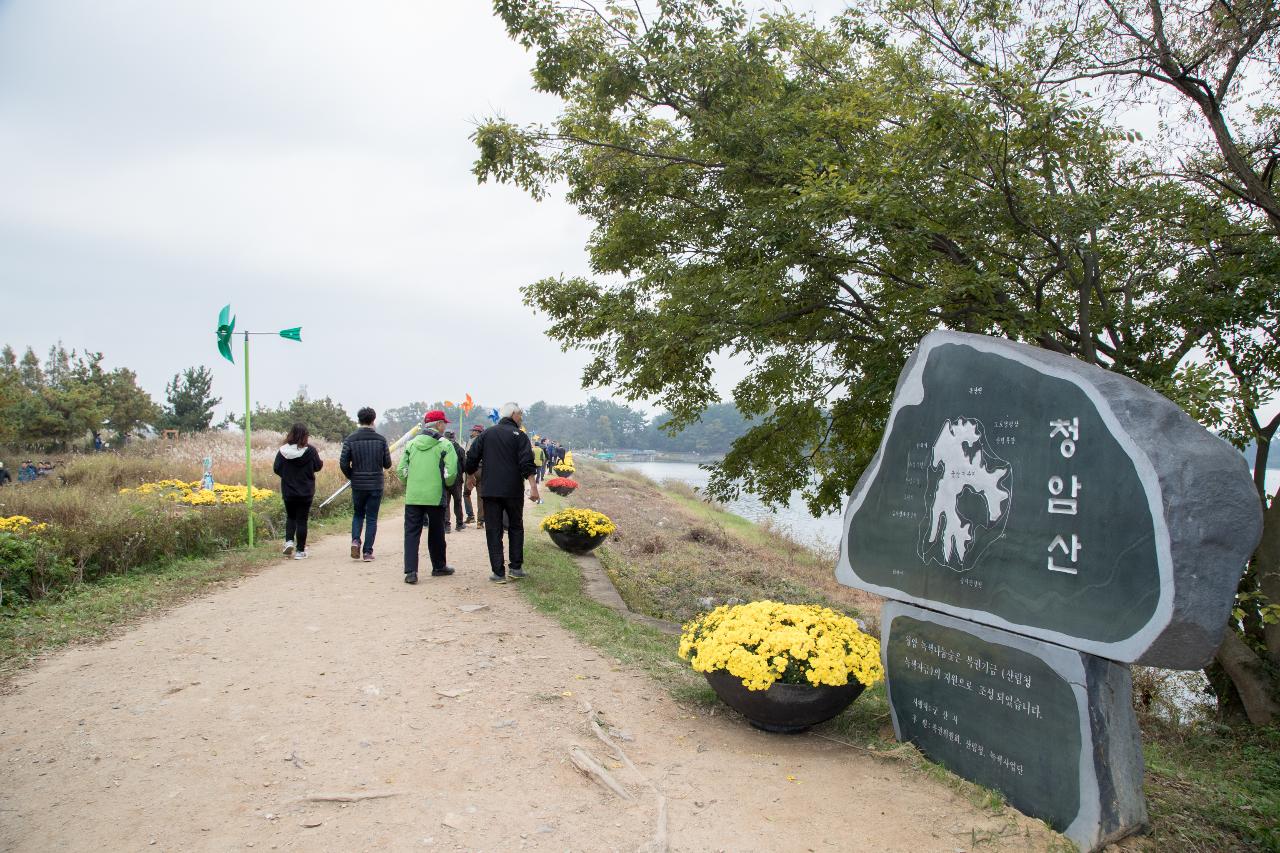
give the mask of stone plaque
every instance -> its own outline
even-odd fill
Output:
[[[845,584],[1119,661],[1193,670],[1207,663],[1220,642],[1239,577],[1261,534],[1261,507],[1242,454],[1195,423],[1172,402],[1130,379],[1048,351],[989,337],[942,331],[928,335],[902,371],[882,445],[849,500],[837,576]]]
[[[1002,792],[1014,807],[1049,824],[1087,851],[1143,828],[1147,820],[1142,790],[1143,762],[1137,722],[1132,709],[1129,667],[1083,653],[901,603],[888,602],[882,610],[882,646],[888,694],[897,738],[913,743],[930,758],[963,777]]]

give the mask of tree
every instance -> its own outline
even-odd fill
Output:
[[[161,419],[164,427],[185,432],[201,432],[209,430],[215,408],[222,400],[211,395],[212,373],[206,366],[186,368],[182,373],[176,375],[166,387],[166,405]]]
[[[272,409],[259,406],[253,413],[253,424],[256,428],[273,430],[287,433],[294,423],[306,424],[311,435],[331,441],[339,442],[357,428],[356,423],[341,405],[326,397],[320,400],[311,400],[303,387],[288,406],[278,406]],[[243,429],[243,417],[238,422]]]
[[[112,430],[118,443],[123,442],[143,427],[154,424],[161,418],[161,410],[147,393],[138,386],[136,374],[127,368],[118,368],[102,375],[100,381],[100,397],[101,409],[105,416],[103,424]]]
[[[526,287],[526,302],[550,315],[552,337],[592,351],[583,386],[614,386],[629,399],[655,398],[669,409],[672,431],[694,422],[716,399],[709,360],[724,353],[748,362],[752,371],[733,391],[734,404],[754,423],[716,468],[709,491],[724,499],[745,488],[772,502],[784,502],[799,478],[813,511],[835,510],[879,445],[900,366],[923,334],[942,326],[1029,342],[1130,376],[1168,394],[1212,426],[1231,430],[1274,393],[1277,362],[1280,254],[1255,212],[1169,172],[1079,89],[1043,72],[1055,42],[1046,36],[1018,42],[1004,35],[1038,13],[1015,3],[942,7],[943,19],[978,20],[952,42],[920,22],[930,15],[905,0],[866,14],[850,11],[826,28],[787,13],[752,18],[732,3],[662,0],[648,18],[637,7],[543,0],[499,0],[494,4],[515,40],[536,52],[535,86],[564,100],[567,108],[551,126],[522,127],[497,118],[476,130],[478,178],[513,182],[539,197],[563,180],[570,200],[597,224],[587,249],[600,280],[548,278]],[[1246,621],[1267,619],[1266,566],[1248,591],[1242,587],[1240,637],[1249,643]],[[1252,677],[1264,697],[1278,688],[1253,646],[1257,666],[1235,668],[1236,685]],[[1239,371],[1194,361],[1205,350],[1250,354]]]

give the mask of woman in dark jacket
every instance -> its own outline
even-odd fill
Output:
[[[286,442],[279,450],[274,461],[273,470],[281,478],[281,491],[287,517],[285,530],[286,540],[283,551],[285,557],[291,556],[295,559],[306,559],[308,555],[306,549],[308,519],[315,492],[315,473],[322,469],[323,463],[314,447],[309,445],[309,431],[303,423],[295,423],[286,437]]]

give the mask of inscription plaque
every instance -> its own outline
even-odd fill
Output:
[[[1014,807],[1044,821],[1088,851],[1129,833],[1147,822],[1142,793],[1143,764],[1137,724],[1132,708],[1129,667],[1083,653],[901,603],[889,602],[882,608],[882,650],[895,732],[900,740],[913,742],[930,758],[966,778],[1002,792]]]

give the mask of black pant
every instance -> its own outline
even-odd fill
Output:
[[[511,569],[522,569],[524,532],[523,527],[523,497],[487,497],[482,498],[484,509],[486,538],[492,572],[497,575],[505,575],[502,544],[504,512],[509,523],[508,535],[509,565]]]
[[[405,504],[404,570],[406,574],[417,573],[419,561],[419,547],[424,523],[427,528],[427,546],[433,572],[446,567],[446,539],[444,530],[447,509],[444,505],[434,506]]]
[[[382,491],[373,491],[359,490],[352,488],[353,507],[352,540],[356,542],[360,541],[362,529],[364,533],[363,554],[372,554],[377,528],[378,515],[383,494]]]
[[[463,507],[463,475],[459,474],[453,486],[446,487],[445,502],[445,521],[447,526],[450,505],[452,507],[456,527],[461,528],[464,522]]]
[[[314,497],[284,497],[283,501],[286,512],[285,537],[287,541],[294,541],[297,551],[305,551],[308,528],[308,519]]]

